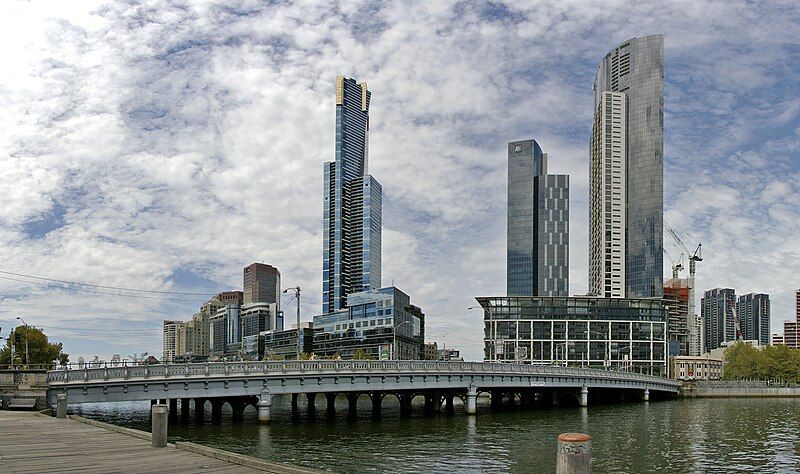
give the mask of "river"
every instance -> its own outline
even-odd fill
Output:
[[[493,413],[487,404],[480,404],[477,416],[471,417],[459,412],[453,415],[423,415],[421,406],[415,406],[411,419],[400,419],[398,408],[385,399],[382,420],[370,420],[370,405],[367,397],[361,397],[358,420],[350,421],[345,417],[346,400],[337,401],[338,415],[336,421],[326,421],[322,404],[315,419],[309,420],[304,413],[298,420],[292,420],[285,400],[278,401],[273,419],[269,425],[259,425],[254,409],[248,408],[244,423],[232,424],[229,412],[224,412],[222,425],[211,425],[209,412],[204,424],[170,425],[170,441],[188,441],[267,459],[339,472],[554,472],[556,438],[559,433],[576,431],[591,434],[592,472],[800,472],[800,399],[690,399],[577,407],[509,407]],[[71,407],[85,416],[129,427],[149,430],[149,403],[87,405]]]

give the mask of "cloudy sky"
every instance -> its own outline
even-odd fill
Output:
[[[796,2],[570,2],[566,1],[436,2],[257,2],[253,1],[3,2],[0,6],[0,269],[1,336],[6,337],[17,316],[48,331],[72,355],[161,353],[161,320],[189,317],[210,293],[241,287],[241,267],[257,260],[279,267],[285,286],[301,285],[304,320],[321,310],[322,164],[334,158],[334,78],[339,73],[367,82],[371,91],[370,170],[384,188],[383,284],[403,288],[426,313],[428,339],[463,349],[468,358],[481,358],[481,313],[467,310],[477,296],[505,292],[506,142],[535,137],[550,156],[550,172],[571,174],[571,294],[587,291],[588,144],[592,115],[592,83],[598,62],[608,50],[632,36],[665,34],[665,206],[667,219],[691,246],[702,240],[705,259],[698,268],[700,290],[721,286],[771,294],[773,331],[794,314],[793,292],[800,286],[800,8]],[[134,292],[37,280],[13,274],[174,293]],[[675,259],[681,253],[666,236],[667,249]]]

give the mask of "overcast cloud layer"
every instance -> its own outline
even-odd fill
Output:
[[[604,53],[631,36],[665,34],[665,207],[667,220],[692,243],[702,240],[705,260],[698,266],[699,290],[722,286],[772,295],[774,332],[794,313],[793,291],[800,287],[800,79],[800,9],[795,2],[590,2],[291,2],[140,2],[3,2],[0,6],[0,180],[0,270],[103,285],[210,294],[241,287],[241,267],[258,260],[278,266],[285,286],[301,285],[304,320],[320,311],[322,234],[322,163],[334,158],[334,78],[339,73],[367,82],[371,91],[370,172],[384,185],[383,284],[401,287],[425,311],[428,339],[463,349],[468,359],[481,357],[481,313],[467,310],[477,296],[505,292],[506,142],[534,137],[550,156],[550,172],[571,174],[571,294],[587,292],[588,144],[592,115],[592,80]],[[161,358],[161,320],[190,318],[204,296],[126,293],[105,289],[90,294],[67,285],[35,284],[0,278],[0,337],[5,337],[17,316],[44,328],[74,355],[152,353]],[[681,253],[666,236],[667,249],[675,259]]]

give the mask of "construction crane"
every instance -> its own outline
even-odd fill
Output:
[[[702,243],[699,242],[694,252],[690,252],[682,240],[671,227],[664,223],[664,226],[670,235],[678,244],[688,258],[689,262],[689,293],[688,310],[690,321],[690,326],[694,324],[694,320],[696,316],[695,309],[695,285],[696,263],[703,260],[702,255]],[[677,278],[677,271],[673,267],[673,278]],[[694,333],[695,328],[689,327],[690,334]],[[702,347],[702,341],[699,341]]]
[[[738,314],[734,306],[734,303],[732,299],[727,299],[728,304],[727,310],[731,313],[731,317],[734,323],[735,331],[735,340],[740,341],[744,339]]]
[[[672,273],[672,279],[679,279],[679,272],[684,269],[682,262],[684,254],[682,252],[677,262],[673,259],[665,247],[663,250],[665,255],[668,257],[671,263]]]

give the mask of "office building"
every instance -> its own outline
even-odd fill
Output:
[[[297,360],[298,334],[300,338],[300,347],[301,357],[310,357],[314,349],[313,345],[314,337],[314,333],[313,324],[309,322],[303,322],[298,332],[295,324],[292,329],[271,330],[265,331],[259,334],[259,354],[261,359],[270,360]]]
[[[770,345],[770,303],[769,294],[749,293],[738,298],[736,308],[742,333],[742,337],[746,340],[753,340],[758,341],[759,345]]]
[[[180,321],[166,320],[163,323],[163,337],[162,342],[163,354],[162,361],[167,362],[172,362],[178,356],[182,356],[185,352],[186,345],[185,340],[186,331],[184,322]]]
[[[511,296],[568,296],[569,289],[569,180],[567,175],[547,175],[547,154],[542,152],[539,144],[534,139],[508,143],[508,202],[507,225],[507,294]]]
[[[187,356],[191,356],[194,361],[200,358],[207,358],[210,354],[210,320],[211,316],[216,314],[217,310],[224,306],[216,296],[202,305],[200,309],[192,318],[192,320],[186,323],[187,329]],[[188,334],[191,328],[191,336]]]
[[[785,345],[784,336],[781,334],[773,334],[772,336],[772,340],[771,344],[774,345]]]
[[[701,300],[701,314],[704,330],[704,352],[709,352],[722,346],[724,342],[734,341],[737,339],[734,314],[736,310],[736,297],[734,289],[726,288],[717,288],[705,292]]]
[[[590,234],[589,283],[590,293],[597,296],[634,298],[663,297],[662,227],[663,223],[663,93],[664,71],[663,36],[659,34],[629,39],[612,50],[600,62],[594,84],[594,123],[590,144]]]
[[[346,308],[331,313],[314,316],[314,353],[316,357],[351,359],[359,352],[370,359],[424,359],[424,328],[425,316],[420,308],[411,304],[409,296],[395,287],[388,287],[379,289],[348,294]]]
[[[370,93],[365,83],[358,83],[354,80],[339,75],[336,80],[336,127],[335,160],[324,165],[323,228],[323,268],[322,311],[326,314],[346,307],[349,294],[380,288],[381,278],[381,206],[382,192],[380,184],[368,172],[368,145]]]
[[[253,263],[243,269],[243,304],[258,303],[276,303],[280,307],[280,298],[281,290],[279,270],[273,266],[261,263]]]
[[[251,358],[258,358],[260,352],[259,335],[265,331],[275,331],[283,329],[283,318],[276,303],[252,303],[248,304],[243,304],[240,309],[239,318],[241,329],[241,349],[244,357]]]
[[[667,375],[666,307],[662,299],[633,299],[586,297],[509,297],[476,297],[484,312],[484,328],[485,360],[531,364],[556,364],[577,367],[615,368],[656,375]]]

